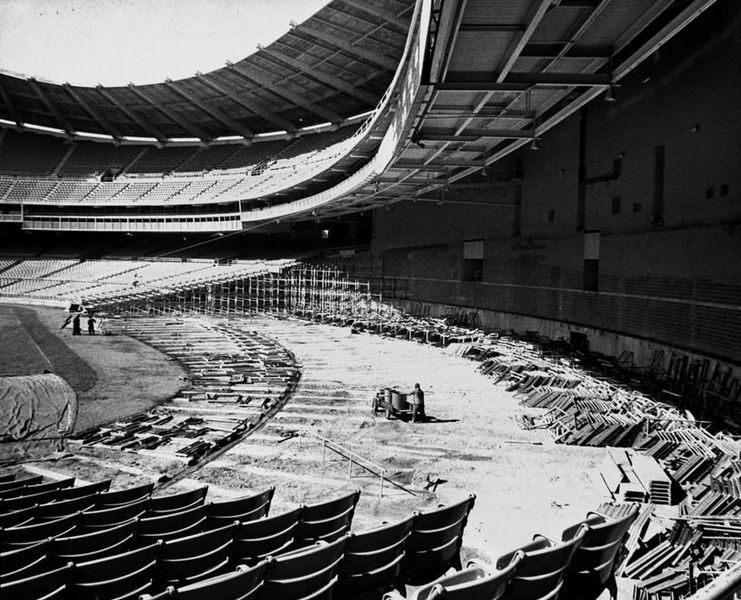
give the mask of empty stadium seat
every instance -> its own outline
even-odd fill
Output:
[[[271,600],[317,600],[321,598],[331,598],[333,589],[338,579],[337,573],[348,539],[344,536],[334,542],[318,544],[275,557],[269,563],[265,574],[264,593],[265,598]]]
[[[157,556],[157,545],[153,544],[126,552],[89,561],[76,563],[71,573],[72,582],[68,586],[69,597],[81,600],[94,600],[128,598],[136,598],[140,595],[151,591]]]
[[[233,549],[234,563],[254,564],[271,555],[276,555],[289,549],[293,545],[295,531],[298,526],[301,511],[299,507],[283,514],[252,521],[240,523],[237,527]]]
[[[205,520],[205,507],[197,506],[187,510],[150,517],[145,517],[138,520],[137,535],[150,540],[158,539],[167,540],[187,536],[197,532]]]
[[[101,492],[98,497],[97,505],[102,508],[103,507],[111,508],[135,502],[151,495],[154,483],[147,483],[141,485],[115,491]]]
[[[294,547],[298,548],[319,541],[333,542],[349,531],[354,513],[360,494],[359,490],[337,499],[312,505],[302,507],[299,525],[295,532]]]
[[[104,480],[102,481],[58,490],[56,496],[56,500],[68,500],[100,493],[105,492],[109,489],[111,482],[110,480]]]
[[[208,489],[208,485],[204,487],[184,492],[177,494],[173,494],[151,498],[148,509],[152,516],[159,514],[164,514],[172,512],[176,512],[203,505]]]
[[[60,600],[65,597],[66,586],[72,569],[72,565],[67,565],[62,567],[25,578],[6,583],[0,583],[0,597],[15,600]]]
[[[163,543],[160,549],[157,567],[157,578],[159,586],[164,587],[169,585],[182,586],[207,578],[224,570],[229,562],[230,550],[234,540],[235,524],[230,524],[220,528],[188,536],[170,540]]]
[[[622,518],[612,519],[596,513],[590,513],[586,520],[564,530],[562,539],[567,540],[572,539],[575,531],[586,525],[587,530],[581,543],[577,548],[567,569],[561,593],[563,598],[578,600],[594,600],[604,589],[608,589],[613,599],[617,596],[617,588],[615,577],[615,567],[620,560],[627,532],[638,514],[638,504]]]
[[[89,530],[92,534],[93,530],[115,526],[139,517],[144,516],[147,512],[150,502],[149,498],[143,498],[132,503],[112,508],[107,508],[99,509],[97,506],[90,510],[83,511],[79,516],[79,523],[82,529]]]
[[[460,553],[463,534],[468,516],[475,502],[475,496],[471,495],[463,501],[431,511],[419,513],[415,516],[412,531],[406,545],[406,554],[402,564],[402,577],[405,583],[413,585],[428,583],[445,573],[451,567],[457,570],[461,570]]]
[[[376,597],[392,588],[399,576],[406,543],[413,527],[413,517],[402,521],[357,534],[350,534],[345,550],[345,556],[340,568],[336,592],[337,596],[341,598],[365,597],[369,595]]]
[[[246,496],[233,500],[213,502],[206,505],[206,512],[209,526],[219,526],[228,522],[239,521],[250,521],[262,518],[268,515],[275,488],[272,487],[267,490],[256,495]]]
[[[21,546],[16,549],[0,553],[0,583],[22,579],[37,574],[39,568],[45,561],[48,554],[48,544],[45,540],[31,545]]]
[[[70,515],[55,520],[0,530],[0,547],[4,551],[10,550],[15,547],[33,544],[46,539],[63,535],[74,531],[77,525],[78,519],[78,515]]]
[[[132,519],[129,522],[90,533],[84,533],[67,537],[58,536],[49,541],[49,555],[54,557],[57,562],[87,562],[118,553],[126,549],[127,544],[133,539],[137,524],[136,520]]]

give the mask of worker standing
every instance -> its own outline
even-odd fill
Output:
[[[412,422],[416,422],[418,420],[424,420],[426,419],[424,403],[424,392],[421,388],[419,383],[416,383],[412,392],[411,391],[413,408],[412,417]]]

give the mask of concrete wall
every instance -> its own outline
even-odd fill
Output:
[[[643,339],[741,364],[741,5],[733,0],[722,0],[624,81],[617,91],[618,101],[610,104],[599,98],[545,135],[538,151],[525,150],[501,162],[488,175],[453,184],[440,205],[436,202],[405,202],[374,213],[373,254],[385,277],[398,279],[398,288],[406,299],[466,307],[535,319],[544,328],[554,321],[633,339]],[[584,291],[584,231],[599,231],[598,291]],[[463,281],[463,242],[484,238],[483,282]],[[663,212],[658,215],[656,183],[657,145],[664,148]],[[581,129],[585,137],[584,156],[583,211],[579,207],[579,150]]]

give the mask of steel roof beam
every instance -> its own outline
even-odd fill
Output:
[[[559,57],[564,49],[568,44],[567,42],[558,42],[556,43],[530,43],[525,46],[521,53],[521,57],[543,58],[547,59]],[[612,48],[607,46],[573,46],[567,50],[564,56],[568,58],[603,59],[608,59],[612,54]]]
[[[478,139],[485,138],[518,139],[532,139],[536,136],[533,130],[515,130],[467,128],[459,132],[457,129],[430,129],[422,129],[418,135],[420,141],[474,141]]]
[[[524,32],[527,26],[523,24],[484,23],[467,22],[469,23],[461,23],[459,27],[459,31],[466,32],[494,32],[511,33]]]
[[[262,53],[272,57],[273,59],[283,63],[301,71],[313,79],[338,91],[341,91],[349,96],[374,106],[378,103],[378,99],[375,95],[358,88],[342,79],[336,76],[325,73],[318,70],[318,65],[312,65],[302,60],[297,59],[277,50],[267,47],[263,47]]]
[[[515,39],[506,52],[506,56],[499,65],[496,81],[500,83],[505,79],[512,69],[516,61],[519,57],[523,49],[530,39],[541,22],[547,11],[552,4],[552,0],[537,0],[534,4],[525,30],[516,34]]]
[[[122,136],[121,132],[113,126],[103,117],[99,111],[83,99],[72,87],[69,83],[64,83],[63,86],[65,90],[75,102],[76,102],[82,107],[84,111],[88,113],[93,120],[96,121],[100,128],[110,135],[116,140],[120,140]]]
[[[356,42],[351,42],[344,38],[333,34],[325,30],[315,27],[308,22],[301,25],[299,28],[292,30],[293,33],[297,32],[304,32],[320,40],[328,42],[354,56],[361,58],[378,66],[391,70],[395,70],[398,66],[398,62],[393,59],[373,50],[362,48],[358,46]]]
[[[313,113],[333,123],[340,123],[343,119],[340,115],[334,112],[305,99],[302,95],[287,89],[279,87],[276,81],[269,76],[261,74],[255,69],[247,71],[242,67],[237,64],[228,64],[227,67],[230,71],[239,75],[243,79],[253,84],[257,83],[271,93],[283,98],[296,105],[300,106]]]
[[[549,87],[571,87],[575,86],[598,87],[609,86],[613,80],[611,74],[559,73],[552,72],[530,73],[511,73],[505,82],[476,80],[483,73],[474,73],[454,72],[445,82],[434,84],[435,91],[442,92],[521,92],[536,86]]]
[[[23,121],[15,106],[12,103],[6,89],[2,83],[2,78],[0,78],[0,97],[2,97],[4,103],[8,108],[13,119],[17,126],[21,126],[23,123]]]
[[[368,14],[371,14],[397,26],[403,29],[407,29],[407,23],[403,20],[397,14],[392,11],[379,6],[374,2],[370,2],[367,0],[342,0],[347,4]],[[404,14],[409,8],[403,10],[400,14]]]
[[[162,145],[166,141],[166,136],[158,128],[153,125],[144,117],[138,114],[132,109],[118,100],[114,95],[110,93],[102,86],[98,85],[96,89],[100,95],[104,97],[109,102],[113,104],[117,107],[141,127],[152,137],[156,138]]]
[[[469,106],[447,105],[435,104],[430,109],[425,118],[475,118],[498,119],[523,120],[529,120],[535,117],[535,111],[528,111],[509,109],[505,106],[485,106],[479,110],[474,107]]]
[[[208,143],[211,138],[206,132],[199,127],[193,124],[173,110],[161,103],[155,101],[135,85],[129,84],[128,88],[136,95],[159,111],[172,121],[180,126],[192,135],[201,139],[204,143]]]
[[[43,90],[37,81],[33,78],[29,78],[27,80],[35,92],[48,108],[57,122],[66,133],[71,137],[73,129],[67,119],[63,117],[55,105]]]
[[[230,98],[242,107],[256,114],[280,128],[287,131],[292,132],[297,129],[296,125],[274,113],[265,107],[260,103],[240,97],[236,92],[214,81],[214,75],[205,76],[200,73],[196,73],[196,77],[201,83],[209,88]]]
[[[166,86],[180,96],[198,106],[201,110],[212,118],[231,128],[233,133],[237,133],[241,135],[249,142],[255,133],[247,127],[238,122],[214,107],[209,107],[202,101],[189,92],[180,88],[174,83],[170,81],[165,81]]]

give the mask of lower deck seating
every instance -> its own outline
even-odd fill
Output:
[[[464,529],[476,497],[471,496],[458,503],[415,514],[404,520],[361,533],[349,533],[359,491],[319,504],[302,506],[278,516],[267,516],[274,489],[231,501],[206,503],[206,487],[152,498],[150,484],[111,492],[102,492],[100,483],[91,495],[53,500],[73,512],[50,520],[37,504],[20,510],[21,517],[13,519],[13,511],[0,514],[6,527],[0,529],[0,597],[21,600],[108,600],[169,598],[235,600],[255,597],[256,592],[265,600],[302,600],[337,597],[349,600],[367,598],[476,598],[520,600],[555,598],[562,585],[571,598],[595,599],[606,587],[612,590],[616,563],[620,560],[625,536],[636,515],[636,506],[615,518],[595,513],[564,531],[560,543],[536,535],[534,542],[499,558],[493,566],[470,563],[462,570],[460,554]],[[90,497],[94,508],[76,511],[74,501]],[[0,478],[7,490],[16,478]],[[51,490],[52,494],[76,489],[68,487]],[[84,520],[98,513],[96,524]],[[414,592],[407,584],[419,585]]]

